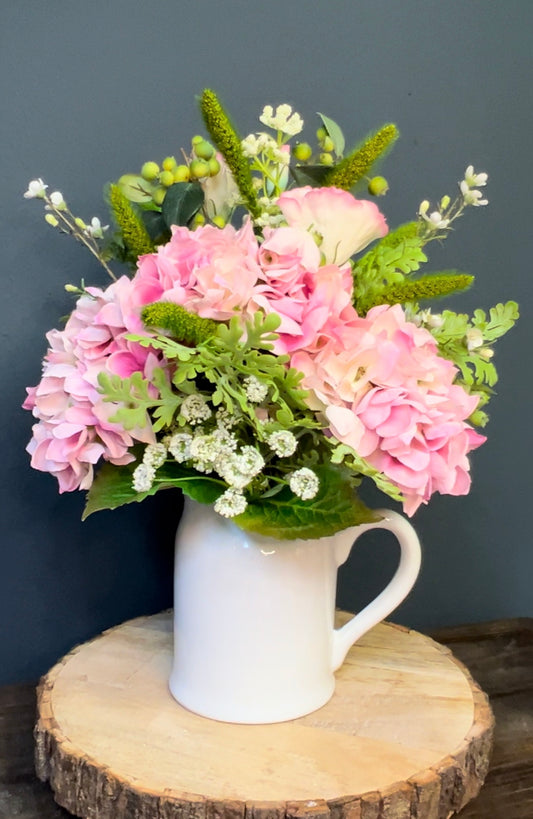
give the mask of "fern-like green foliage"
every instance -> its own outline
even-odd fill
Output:
[[[350,154],[346,157],[327,174],[324,184],[346,190],[350,190],[359,180],[366,176],[374,162],[384,154],[398,137],[399,133],[395,124],[387,124],[368,138]]]
[[[261,211],[258,203],[256,191],[253,186],[251,171],[247,160],[243,153],[240,139],[215,93],[209,89],[205,89],[201,95],[200,106],[205,125],[214,143],[224,158],[233,176],[239,190],[253,218],[259,216]]]
[[[109,201],[115,219],[121,233],[126,252],[127,260],[131,263],[135,263],[140,255],[153,252],[155,247],[141,218],[132,205],[117,185],[111,185],[109,191]]]
[[[418,223],[412,222],[400,227],[383,238],[356,263],[353,273],[354,281],[354,302],[356,309],[364,311],[366,305],[371,305],[375,303],[374,298],[386,288],[403,282],[406,277],[419,269],[421,264],[427,262],[427,257],[422,249],[426,241],[418,232]]]
[[[441,297],[466,290],[471,286],[474,280],[473,276],[452,271],[443,271],[443,272],[426,275],[415,280],[409,280],[386,286],[380,291],[368,292],[366,297],[357,301],[356,309],[359,314],[365,313],[373,306],[385,304],[391,305],[396,304],[402,304]]]
[[[471,319],[468,315],[445,310],[441,313],[442,325],[430,331],[437,341],[440,355],[452,361],[459,369],[458,383],[462,384],[469,392],[480,395],[480,407],[486,405],[492,393],[492,389],[498,380],[497,372],[492,360],[491,344],[506,333],[514,324],[519,317],[518,304],[512,300],[504,304],[500,303],[490,309],[488,317],[482,309],[475,310]],[[477,425],[484,426],[489,418],[479,407],[470,420]],[[469,335],[473,333],[478,333],[482,343],[476,347],[469,346]]]
[[[179,305],[171,302],[157,302],[144,307],[141,316],[146,327],[168,330],[174,339],[187,346],[196,346],[215,334],[217,330],[218,323],[210,319],[202,318]]]

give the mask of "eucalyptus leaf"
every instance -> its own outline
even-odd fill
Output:
[[[335,121],[319,112],[317,112],[329,136],[332,140],[334,144],[334,150],[337,157],[342,158],[345,147],[345,139],[342,131],[339,125]]]
[[[165,223],[169,229],[174,225],[186,226],[203,204],[204,198],[203,190],[198,182],[179,182],[170,186],[167,190],[162,207],[162,216]]]

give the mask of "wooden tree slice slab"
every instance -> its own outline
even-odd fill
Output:
[[[130,621],[73,650],[44,677],[39,688],[36,740],[36,765],[39,778],[50,781],[57,802],[78,816],[102,819],[412,819],[447,819],[478,793],[487,771],[494,722],[486,697],[449,650],[416,632],[384,623],[371,630],[351,650],[337,677],[336,693],[330,702],[314,713],[291,722],[255,726],[220,723],[193,714],[176,703],[166,687],[172,659],[172,617],[169,612]]]

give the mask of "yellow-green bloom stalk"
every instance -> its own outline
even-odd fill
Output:
[[[253,218],[260,216],[261,210],[257,200],[257,195],[253,186],[252,176],[248,161],[244,155],[241,145],[241,141],[216,95],[211,89],[205,89],[202,94],[200,102],[202,116],[207,129],[214,143],[224,158],[230,170],[247,207]]]
[[[325,185],[339,188],[348,191],[361,179],[366,176],[374,163],[392,144],[400,136],[395,124],[387,124],[374,134],[368,138],[365,142],[346,157],[328,173],[324,181]]]
[[[473,284],[474,276],[449,271],[424,276],[415,280],[399,282],[388,286],[380,291],[368,292],[360,301],[355,296],[355,305],[358,313],[364,314],[373,306],[385,304],[389,305],[400,304],[445,296],[468,289]]]
[[[217,322],[206,318],[202,318],[195,314],[189,312],[183,307],[171,302],[156,302],[145,307],[142,312],[142,319],[146,327],[157,328],[169,331],[174,339],[187,346],[196,346],[214,335],[217,329]]]
[[[111,185],[109,197],[112,210],[123,239],[127,252],[129,261],[136,261],[139,256],[154,251],[155,247],[144,224],[118,185]]]

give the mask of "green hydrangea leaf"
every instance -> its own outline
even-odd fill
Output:
[[[284,487],[278,494],[249,502],[246,511],[232,520],[243,529],[283,540],[300,538],[305,539],[324,537],[351,526],[379,519],[376,513],[366,507],[356,494],[346,470],[329,466],[323,466],[313,469],[320,479],[320,490],[313,500],[304,501],[293,494],[288,487]]]
[[[164,464],[157,470],[157,478],[149,491],[138,493],[133,489],[132,482],[133,471],[139,465],[137,461],[124,466],[115,466],[109,463],[102,464],[87,495],[86,504],[82,517],[83,520],[95,512],[107,509],[114,509],[133,502],[139,502],[163,489],[178,488],[195,500],[204,503],[214,503],[225,488],[223,483],[207,476],[202,476],[193,469],[186,468],[175,462],[171,461]]]

